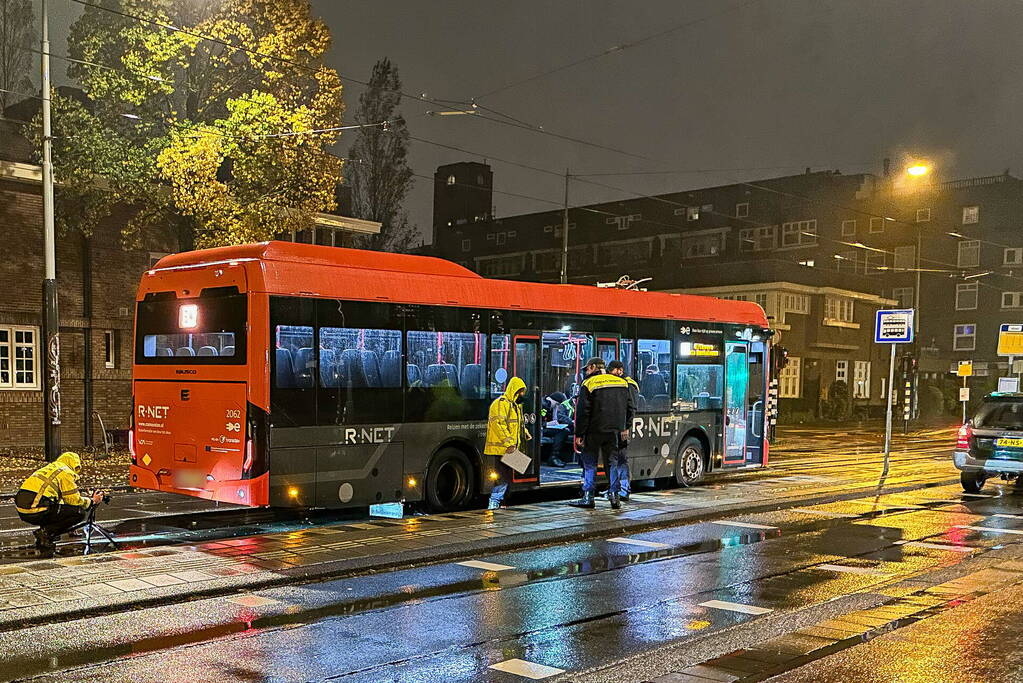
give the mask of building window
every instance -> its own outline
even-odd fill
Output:
[[[1023,248],[1006,248],[1004,251],[1003,264],[1006,265],[1023,265]]]
[[[973,351],[976,347],[976,324],[962,324],[954,326],[954,337],[953,350],[958,351]]]
[[[774,249],[777,245],[777,235],[776,226],[765,226],[754,228],[744,228],[739,231],[740,247],[740,251],[765,251]]]
[[[723,243],[724,233],[682,238],[677,241],[678,248],[680,252],[680,256],[685,259],[715,256],[721,254]]]
[[[976,224],[979,220],[979,206],[964,206],[962,209],[962,224]]]
[[[867,273],[877,273],[886,268],[886,254],[882,252],[868,252],[865,259],[866,269]]]
[[[1003,292],[1002,295],[1001,308],[1006,309],[1012,309],[1023,308],[1023,292]]]
[[[781,297],[783,313],[788,313],[807,314],[809,311],[809,296],[802,294],[786,294]]]
[[[105,368],[112,369],[116,367],[116,331],[108,330],[104,332],[104,364]]]
[[[916,210],[916,222],[929,222],[931,219],[931,212],[930,208],[922,208]]]
[[[959,268],[969,268],[978,267],[980,263],[980,240],[963,240],[958,243],[958,257],[957,262]]]
[[[956,310],[975,310],[978,306],[978,293],[979,285],[975,281],[974,283],[962,283],[956,285],[956,295],[955,304]]]
[[[787,365],[779,371],[779,398],[799,398],[801,395],[801,359],[798,357],[789,356]]]
[[[33,327],[23,327],[1,326],[0,331],[0,389],[37,389],[39,385],[38,350],[38,329]]]
[[[496,244],[499,246],[505,244],[507,239],[507,232],[500,232],[495,235]]]
[[[838,271],[851,272],[864,272],[865,265],[863,261],[860,257],[861,253],[858,251],[848,251],[833,255],[836,261],[836,266]]]
[[[869,225],[869,233],[882,233],[884,225],[884,219],[880,217],[871,217]]]
[[[463,252],[469,252],[471,249],[471,239],[462,239],[461,242],[461,248]]]
[[[454,185],[456,181],[456,179],[454,175],[449,175],[447,179],[447,185]]]
[[[895,270],[908,270],[915,267],[916,248],[911,244],[906,246],[897,246],[894,250],[894,261],[893,266]]]
[[[482,186],[484,185],[484,179],[483,175],[478,175],[477,178],[477,185]]]
[[[806,259],[798,262],[799,264],[800,265],[808,267],[814,267],[815,265],[815,260],[813,259]]]
[[[642,214],[633,214],[631,215],[611,217],[606,219],[606,224],[610,225],[615,224],[620,232],[628,229],[632,223],[642,219]]]
[[[846,360],[837,360],[836,365],[835,380],[848,383],[848,376],[849,362]]]
[[[742,203],[737,203],[735,209],[735,216],[738,218],[745,218],[749,216],[749,202],[744,202]]]
[[[897,300],[900,308],[914,308],[914,287],[899,287],[892,290],[892,298]]]
[[[825,302],[825,313],[824,318],[828,321],[853,322],[854,314],[854,301],[851,299],[832,297],[826,297]]]
[[[854,370],[852,392],[853,398],[866,399],[870,398],[870,371],[871,365],[870,361],[860,361],[858,360],[854,362]]]
[[[841,232],[842,236],[855,236],[856,232],[856,228],[857,220],[843,220],[841,224]]]
[[[688,221],[697,221],[700,216],[700,208],[695,206],[693,207],[686,207],[686,216]]]
[[[781,243],[782,247],[790,247],[817,244],[817,222],[814,218],[813,220],[783,223],[781,227]]]

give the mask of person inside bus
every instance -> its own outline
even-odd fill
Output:
[[[502,462],[502,457],[517,450],[522,442],[532,439],[524,423],[522,405],[525,397],[526,385],[522,379],[514,376],[509,380],[504,393],[492,402],[489,411],[488,426],[484,454],[496,456],[495,470],[497,478],[491,491],[488,509],[493,510],[505,507],[504,499],[512,479],[512,468]]]
[[[611,468],[617,468],[617,490],[620,501],[628,501],[631,493],[631,486],[627,454],[628,440],[627,436],[619,439],[617,448],[612,457]],[[610,374],[623,378],[628,383],[634,407],[638,408],[638,400],[640,392],[638,383],[631,377],[626,375],[624,364],[616,359],[608,364],[608,370]],[[613,483],[615,478],[612,473],[612,485],[608,492],[616,489]],[[631,431],[631,418],[628,427]]]
[[[544,429],[543,434],[545,442],[550,441],[548,464],[554,467],[565,467],[565,462],[560,458],[572,432],[572,420],[569,413],[568,400],[563,392],[554,392],[544,399]]]
[[[576,420],[575,443],[582,452],[583,476],[582,497],[570,504],[576,507],[591,509],[595,507],[594,494],[595,481],[598,459],[603,457],[605,463],[611,464],[612,453],[617,451],[619,440],[628,439],[628,429],[635,411],[632,395],[629,385],[623,378],[604,372],[605,366],[603,358],[595,357],[586,362],[587,377],[581,387],[576,410]],[[608,497],[613,509],[620,509],[618,469],[609,466],[611,481]]]
[[[39,527],[34,531],[36,548],[43,554],[52,556],[56,548],[56,543],[61,535],[83,520],[89,508],[101,502],[105,494],[98,490],[90,498],[80,495],[78,482],[82,468],[80,456],[73,452],[64,452],[57,460],[38,469],[23,482],[15,497],[15,505],[18,515],[25,523]]]

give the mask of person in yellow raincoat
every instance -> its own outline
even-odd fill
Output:
[[[491,491],[488,507],[490,510],[501,508],[512,477],[512,469],[501,462],[501,456],[516,451],[523,440],[532,439],[523,422],[522,404],[525,396],[526,386],[523,380],[513,376],[509,381],[503,394],[492,402],[489,411],[489,419],[484,454],[497,456],[496,470],[498,477]]]
[[[72,452],[65,452],[54,461],[38,469],[24,481],[15,498],[15,507],[20,518],[28,524],[40,527],[34,531],[37,547],[41,552],[53,554],[59,536],[83,520],[88,509],[103,500],[104,492],[98,491],[88,498],[80,494],[78,482],[82,467],[80,456]]]

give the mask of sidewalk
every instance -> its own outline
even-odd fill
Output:
[[[581,511],[559,502],[517,506],[499,512],[475,511],[401,519],[330,525],[301,531],[236,538],[190,546],[164,547],[125,552],[103,553],[87,557],[66,557],[0,566],[0,631],[50,620],[63,615],[86,616],[93,613],[175,602],[187,598],[217,595],[295,582],[442,561],[489,551],[501,551],[670,526],[698,519],[713,510],[713,514],[767,510],[798,499],[801,505],[851,498],[876,487],[876,480],[847,472],[818,475],[797,475],[636,494],[624,510],[613,511],[605,504],[592,511]],[[954,481],[952,466],[936,464],[921,474],[918,464],[895,468],[885,487],[886,493]]]

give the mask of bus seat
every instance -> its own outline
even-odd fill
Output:
[[[302,347],[297,350],[293,357],[293,374],[295,378],[295,385],[300,388],[309,388],[313,386],[313,372],[314,360],[311,347]]]
[[[212,346],[203,346],[199,349],[198,356],[217,356],[219,355],[216,348]]]
[[[456,384],[450,381],[448,374],[446,373],[444,364],[430,364],[427,368],[424,381],[424,385],[432,387],[443,386],[455,386]]]
[[[373,351],[365,350],[360,353],[360,362],[366,381],[366,386],[370,388],[379,388],[381,385],[381,375],[377,358],[377,354]]]
[[[338,386],[338,379],[336,373],[336,367],[335,354],[333,350],[320,347],[319,371],[320,379],[322,387],[329,387],[333,388]]]
[[[190,347],[179,347],[176,352],[174,356],[180,357],[195,356],[194,350]]]
[[[666,394],[655,395],[651,403],[651,410],[657,412],[663,412],[669,410],[669,396]]]
[[[220,353],[221,356],[234,356],[235,349],[235,345],[228,345],[223,347]]]
[[[667,395],[667,385],[663,377],[659,374],[649,374],[644,377],[640,383],[640,393],[649,399],[661,395]]]
[[[456,388],[459,386],[459,377],[458,368],[453,364],[446,363],[442,365],[449,386]]]
[[[410,363],[406,365],[406,376],[409,387],[418,386],[422,386],[423,382],[422,372],[418,365]]]
[[[466,364],[462,370],[460,385],[460,393],[463,398],[472,399],[478,399],[483,398],[483,366],[480,364]]]
[[[400,367],[400,351],[396,350],[388,350],[383,353],[380,364],[380,378],[381,382],[380,386],[392,388],[401,386]]]
[[[646,412],[646,406],[647,402],[645,397],[641,394],[637,396],[637,400],[636,411],[639,412]]]
[[[295,386],[291,354],[290,350],[286,348],[276,348],[276,384],[278,388],[294,388]]]
[[[160,347],[158,356],[169,357],[174,357],[174,352],[172,348],[166,347]]]
[[[367,383],[361,357],[361,352],[356,349],[347,349],[342,352],[341,361],[339,364],[343,380],[341,385],[350,388],[365,388]]]

